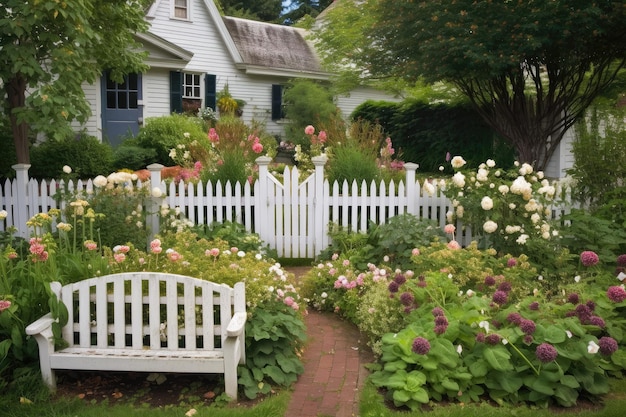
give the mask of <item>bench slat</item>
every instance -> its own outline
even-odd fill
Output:
[[[194,350],[196,347],[196,322],[195,299],[195,286],[193,286],[191,282],[184,282],[184,315],[185,337],[185,349],[189,349]]]
[[[150,345],[151,349],[156,349],[160,348],[160,301],[159,303],[160,294],[159,281],[155,279],[151,279],[148,281],[149,303],[149,315],[150,339]]]
[[[81,307],[79,310],[79,321],[80,333],[79,345],[82,347],[89,347],[91,343],[91,338],[90,329],[91,325],[90,310],[90,286],[84,281],[78,283],[78,294],[79,304]]]
[[[207,284],[202,286],[202,296],[205,301],[205,305],[203,308],[203,315],[202,319],[204,324],[202,333],[205,349],[215,349],[214,338],[215,332],[220,330],[214,328],[214,303],[215,297],[210,285]]]
[[[96,343],[99,348],[105,348],[108,344],[107,328],[108,322],[107,312],[108,308],[107,297],[107,283],[103,281],[98,281],[95,287],[96,293],[96,300],[95,304],[96,310],[96,319],[97,336]]]
[[[126,335],[126,304],[124,294],[124,281],[115,281],[114,284],[113,294],[114,302],[113,300],[114,310],[114,328],[113,330],[115,346],[117,348],[121,348],[125,347],[126,343],[125,339]]]
[[[132,347],[135,349],[141,349],[143,345],[143,318],[142,283],[141,277],[136,276],[131,278],[131,305]]]

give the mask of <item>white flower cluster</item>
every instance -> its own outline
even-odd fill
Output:
[[[452,209],[446,215],[447,223],[453,223],[458,218],[475,230],[497,237],[502,241],[524,246],[530,238],[538,237],[547,240],[559,235],[551,227],[548,221],[551,214],[550,205],[558,193],[555,185],[545,178],[543,172],[537,171],[528,163],[516,164],[516,169],[509,171],[496,168],[496,162],[491,159],[480,165],[476,171],[460,169],[466,165],[466,161],[460,156],[456,156],[450,161],[455,172],[444,188],[444,192],[451,201]],[[426,183],[423,189],[427,190]]]

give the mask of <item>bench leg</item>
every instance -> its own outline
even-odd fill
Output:
[[[56,391],[56,378],[54,370],[51,368],[50,359],[50,353],[54,352],[54,344],[51,330],[47,331],[33,336],[38,343],[39,351],[40,368],[44,384],[53,392]]]

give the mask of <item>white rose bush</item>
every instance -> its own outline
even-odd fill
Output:
[[[490,159],[474,170],[465,169],[465,160],[458,156],[451,159],[451,165],[455,172],[451,179],[446,181],[443,192],[452,201],[452,208],[447,214],[447,220],[450,224],[456,222],[471,230],[472,235],[482,248],[494,248],[501,253],[517,254],[534,252],[529,246],[542,247],[558,245],[559,235],[551,223],[551,207],[555,200],[557,189],[555,185],[545,178],[543,172],[537,172],[528,164],[516,163],[513,169],[506,170],[498,167],[496,161]]]

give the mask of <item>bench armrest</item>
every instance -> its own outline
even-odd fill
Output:
[[[26,334],[30,335],[34,335],[42,333],[47,329],[49,329],[56,320],[52,318],[51,313],[48,313],[34,322],[27,326],[25,330]]]
[[[238,312],[234,314],[227,327],[227,331],[226,332],[228,337],[235,337],[240,336],[243,332],[245,328],[245,324],[247,320],[247,313],[243,312]]]

